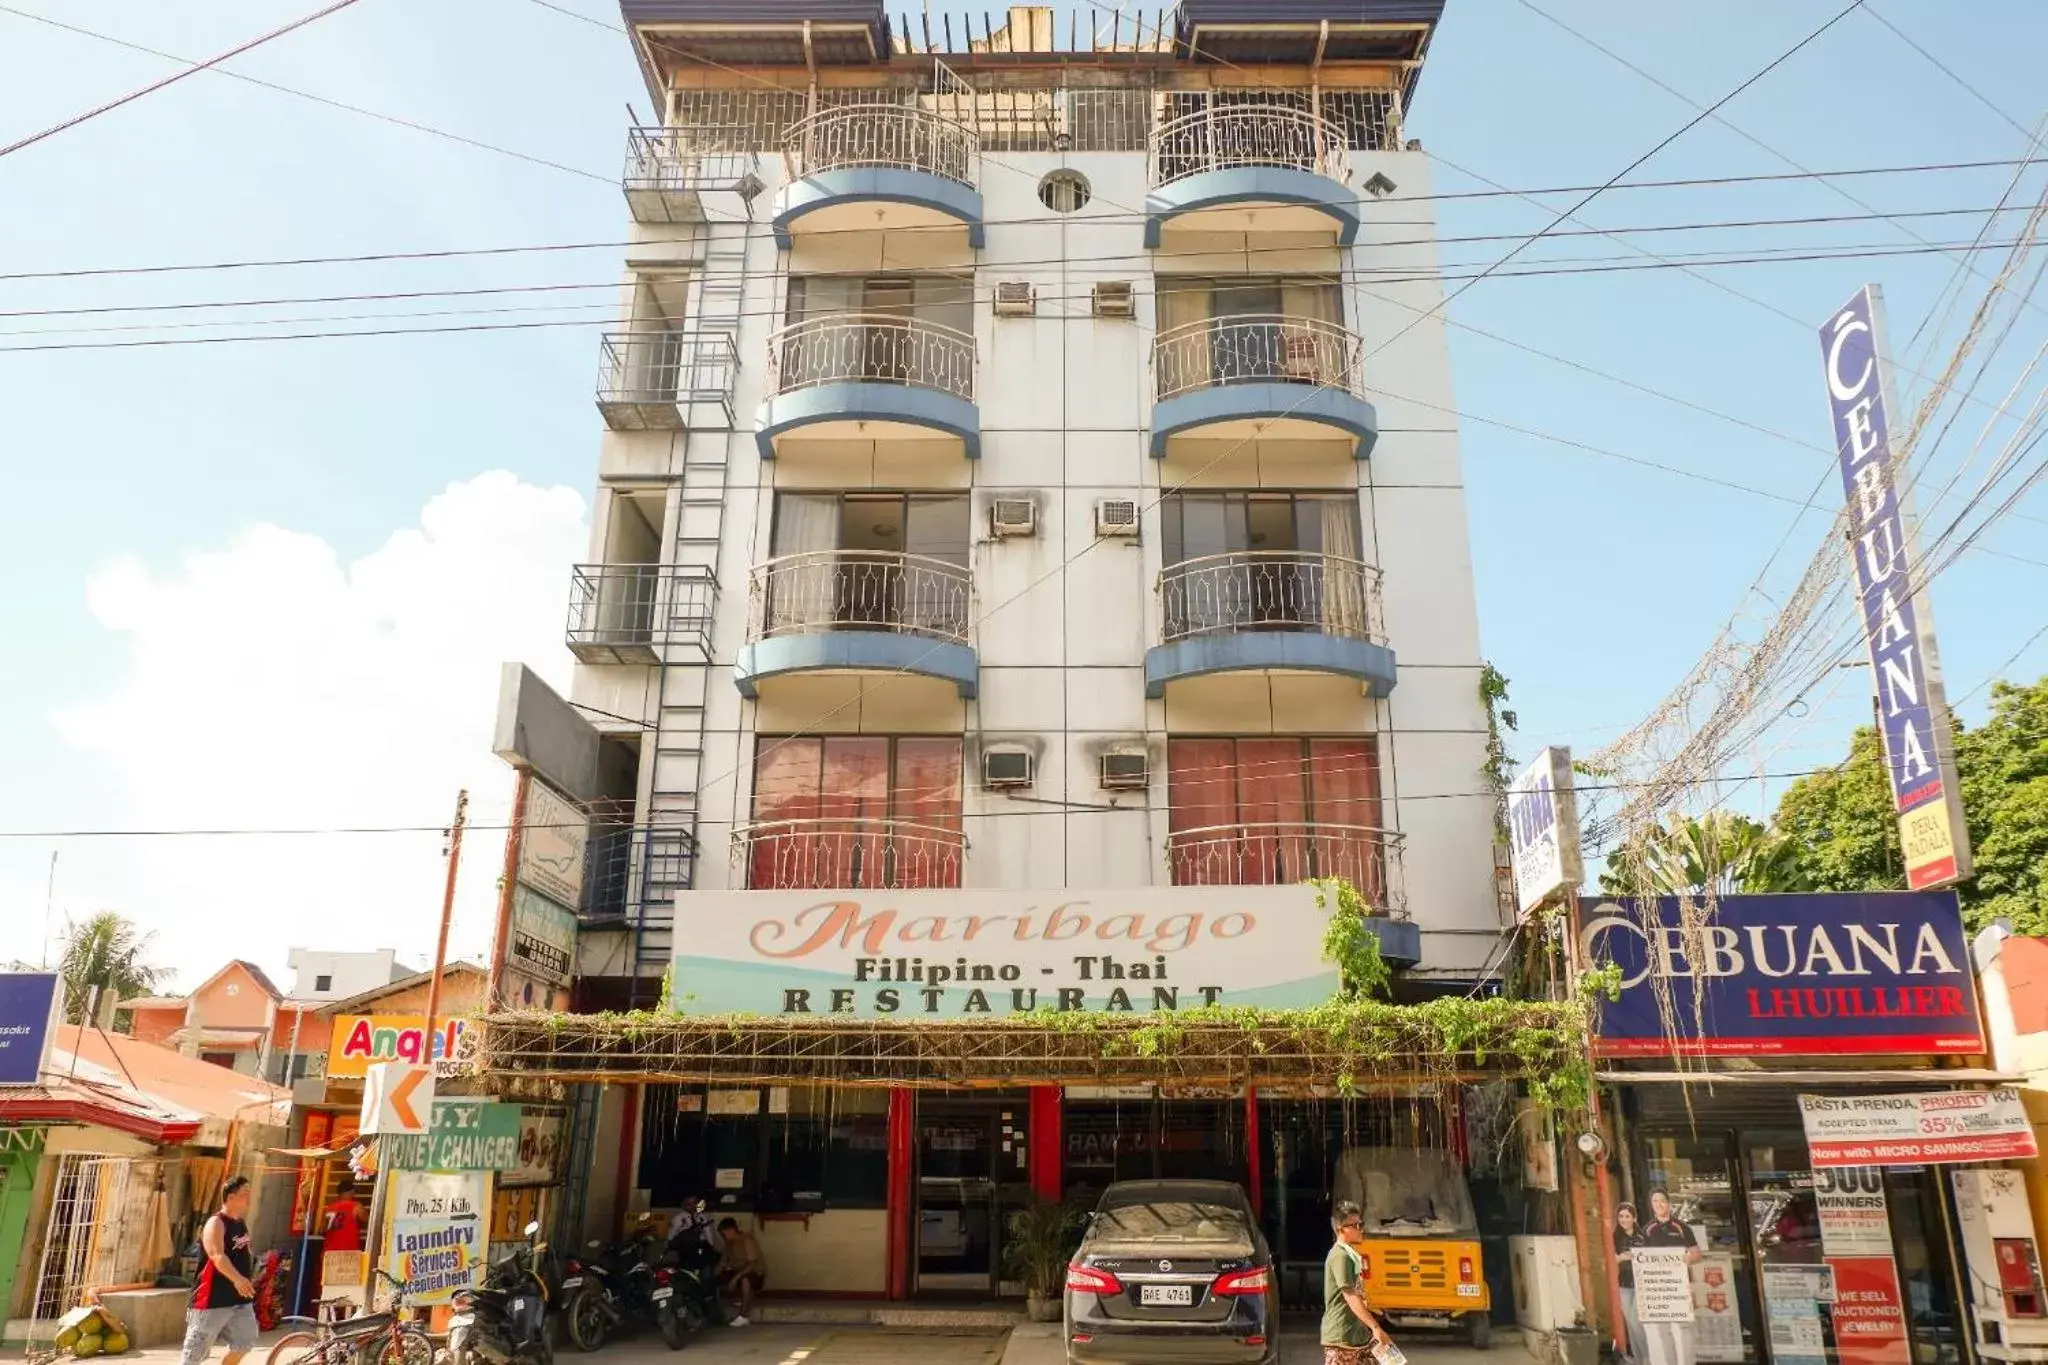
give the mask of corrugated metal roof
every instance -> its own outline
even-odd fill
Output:
[[[1218,24],[1285,23],[1318,24],[1325,19],[1335,23],[1438,23],[1446,0],[1181,0],[1180,8],[1185,22]]]

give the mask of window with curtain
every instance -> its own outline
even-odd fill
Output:
[[[971,544],[970,501],[966,493],[783,493],[776,496],[771,544],[775,564],[769,569],[766,634],[822,628],[902,627],[955,637],[966,632],[968,604],[965,574],[950,573],[939,565],[966,568]]]
[[[971,337],[973,330],[973,285],[971,276],[943,275],[809,275],[790,278],[785,317],[789,324],[841,317],[863,317],[861,325],[839,328],[804,329],[788,336],[783,345],[781,386],[786,389],[814,383],[861,379],[936,384],[959,362],[953,347],[891,320],[902,319],[934,324]]]
[[[1336,383],[1344,372],[1347,347],[1341,335],[1320,323],[1342,328],[1342,294],[1337,280],[1321,276],[1161,277],[1155,285],[1159,343],[1155,355],[1159,395],[1166,396],[1194,388],[1243,382]]]
[[[957,737],[827,736],[759,739],[755,769],[754,831],[749,852],[750,889],[958,887],[960,883],[962,744]]]
[[[1168,742],[1169,859],[1175,885],[1240,885],[1281,884],[1313,878],[1342,877],[1353,882],[1370,903],[1383,905],[1386,888],[1377,743],[1375,737],[1175,737]]]
[[[1371,572],[1362,561],[1360,513],[1354,493],[1313,494],[1278,491],[1208,491],[1169,495],[1161,501],[1164,609],[1168,638],[1219,630],[1306,630],[1365,638],[1369,633]]]

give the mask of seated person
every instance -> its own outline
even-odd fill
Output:
[[[719,1221],[718,1230],[723,1246],[718,1265],[718,1276],[721,1289],[732,1294],[737,1299],[738,1313],[729,1321],[732,1326],[747,1326],[754,1299],[765,1282],[765,1262],[757,1238],[752,1234],[741,1231],[735,1219],[728,1217]]]

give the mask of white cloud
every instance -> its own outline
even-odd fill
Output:
[[[126,805],[111,825],[156,828],[439,826],[449,820],[458,788],[469,788],[473,822],[502,826],[509,806],[510,772],[488,750],[501,663],[522,659],[561,686],[569,664],[561,641],[568,567],[585,548],[584,502],[572,489],[531,486],[495,471],[450,486],[376,550],[348,564],[322,538],[270,525],[251,526],[224,548],[194,554],[167,574],[125,558],[92,575],[87,596],[92,615],[128,643],[127,674],[113,691],[55,716],[62,738],[102,763]],[[80,899],[80,887],[158,934],[159,956],[191,983],[232,955],[281,969],[286,947],[393,948],[417,964],[431,957],[444,877],[438,833],[136,839],[65,848],[66,902]],[[451,954],[478,955],[488,946],[503,831],[479,827],[465,841]]]

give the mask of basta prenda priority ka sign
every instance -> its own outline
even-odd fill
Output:
[[[1677,897],[1585,901],[1580,939],[1588,961],[1621,969],[1620,998],[1599,1003],[1596,1048],[1604,1056],[1798,1056],[1894,1054],[1971,1054],[1984,1049],[1967,941],[1956,897],[1949,891],[1727,895],[1697,907],[1704,922],[1688,934]]]

